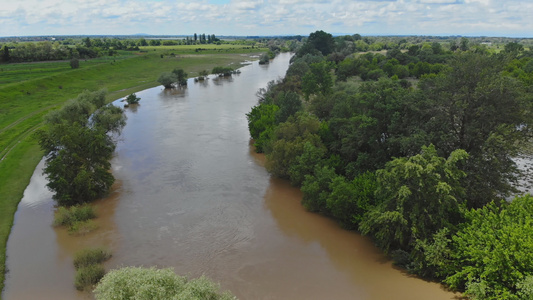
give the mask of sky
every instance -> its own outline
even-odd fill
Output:
[[[307,35],[317,30],[323,30],[333,34],[390,35],[428,35],[447,36],[451,35],[513,37],[533,37],[533,0],[335,0],[187,0],[0,0],[0,36],[71,35],[122,35],[137,34],[168,35],[191,35],[195,33],[248,36],[283,35]]]

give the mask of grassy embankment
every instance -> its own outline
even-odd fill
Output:
[[[80,61],[80,69],[70,69],[68,61],[56,62],[15,64],[0,65],[0,280],[0,293],[4,288],[6,245],[17,206],[36,166],[42,158],[42,154],[33,134],[42,124],[43,118],[48,112],[61,106],[66,100],[74,98],[85,89],[94,90],[105,88],[109,91],[108,100],[110,101],[147,88],[158,86],[157,79],[162,72],[168,72],[175,68],[182,68],[192,77],[202,70],[210,70],[215,66],[225,66],[234,63],[236,68],[239,62],[249,59],[248,54],[257,53],[266,49],[252,49],[244,45],[199,45],[197,46],[179,46],[143,47],[144,53],[131,54],[122,53],[120,57]],[[196,53],[195,48],[209,49]]]

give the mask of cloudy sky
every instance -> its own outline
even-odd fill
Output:
[[[200,0],[193,1],[189,0],[0,0],[0,36],[57,35],[91,35],[134,34],[138,33],[176,35],[199,33],[222,35],[286,35],[299,34],[306,35],[317,30],[322,30],[335,34],[390,35],[443,35],[533,37],[533,1],[529,0],[346,0]]]

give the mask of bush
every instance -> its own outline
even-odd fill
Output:
[[[222,300],[237,299],[229,293],[218,293],[219,285],[212,282],[206,278],[202,277],[189,281],[184,277],[179,276],[174,273],[172,269],[163,269],[135,267],[127,267],[113,270],[104,276],[94,291],[96,300],[111,299],[148,299],[155,300],[178,299],[199,299]]]
[[[74,257],[74,268],[78,269],[92,265],[96,264],[100,264],[107,260],[111,257],[111,253],[105,249],[101,248],[95,248],[91,249],[84,249],[76,253]]]
[[[79,68],[79,60],[75,58],[74,58],[70,60],[70,66],[72,69],[76,69]]]
[[[71,234],[79,235],[83,235],[88,233],[98,228],[97,224],[91,220],[86,220],[88,221],[81,221],[75,222],[71,225],[69,226],[68,231]]]
[[[84,267],[79,268],[76,273],[75,278],[75,285],[76,289],[82,291],[87,290],[91,288],[95,285],[103,278],[105,274],[105,270],[103,266],[99,264],[94,264],[96,265],[91,265]]]
[[[135,93],[130,94],[126,99],[126,102],[131,105],[132,104],[136,104],[142,99],[138,97],[137,97]]]
[[[55,214],[54,221],[54,226],[65,226],[69,227],[78,222],[82,222],[96,217],[93,207],[89,205],[76,205],[69,208],[62,206],[58,208]]]
[[[172,88],[174,83],[178,80],[177,79],[175,75],[169,72],[166,72],[161,74],[157,81],[161,84],[167,89]]]
[[[259,62],[259,64],[268,64],[270,62],[270,58],[268,54],[267,53],[263,53],[260,57]]]

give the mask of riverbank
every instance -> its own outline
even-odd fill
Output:
[[[92,90],[106,88],[109,93],[107,97],[109,101],[158,85],[156,80],[161,73],[170,71],[174,68],[182,68],[192,76],[196,76],[200,70],[211,70],[214,66],[227,65],[239,66],[241,62],[249,60],[251,55],[257,55],[262,49],[254,49],[247,54],[241,49],[217,54],[187,55],[187,57],[166,54],[169,50],[165,48],[160,51],[153,51],[117,61],[105,61],[100,64],[91,65],[46,76],[0,86],[0,156],[0,220],[0,292],[4,287],[6,245],[13,223],[14,213],[35,168],[42,157],[42,153],[32,133],[42,126],[42,118],[50,111],[59,107],[66,101],[73,98],[85,89]]]

